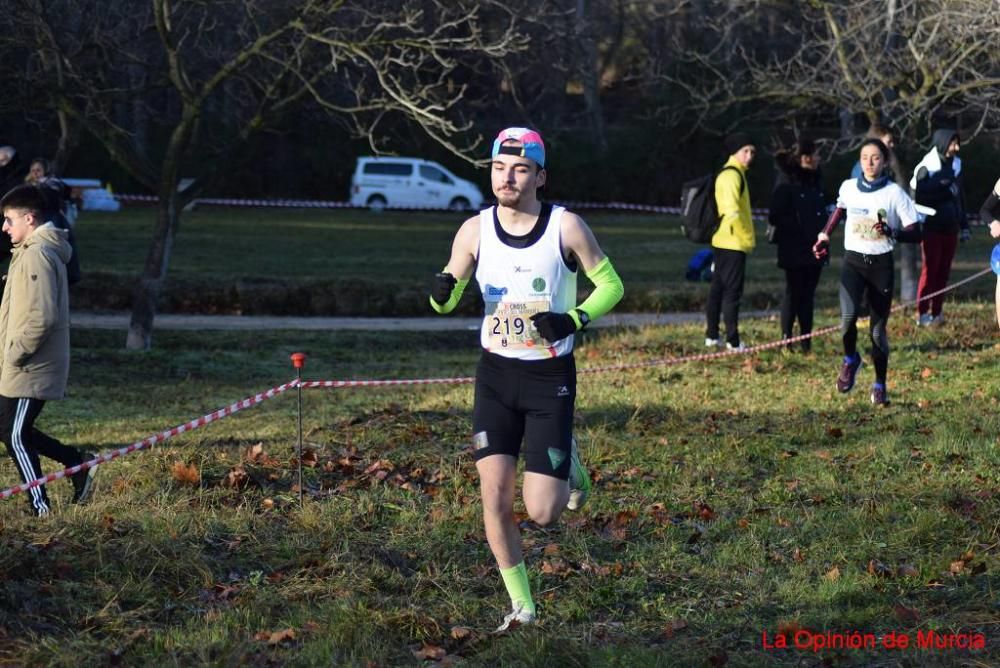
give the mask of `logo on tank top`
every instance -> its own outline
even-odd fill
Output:
[[[536,293],[540,293],[544,291],[546,287],[546,281],[541,277],[535,277],[532,282],[532,288]]]
[[[486,285],[486,296],[491,297],[502,297],[508,293],[508,289],[505,287],[498,287],[490,285]]]

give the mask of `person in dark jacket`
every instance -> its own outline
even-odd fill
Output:
[[[958,241],[966,241],[970,235],[961,186],[961,161],[958,156],[961,146],[959,134],[954,129],[938,129],[933,134],[933,146],[916,167],[910,183],[917,203],[936,209],[936,214],[925,219],[922,248],[922,269],[918,285],[918,326],[927,326],[941,321],[943,294],[924,300],[925,296],[941,290],[946,286]]]
[[[794,322],[798,319],[800,335],[812,332],[815,293],[825,261],[817,259],[811,249],[826,220],[826,202],[823,194],[817,149],[812,140],[800,140],[792,149],[777,153],[778,177],[771,197],[769,221],[775,228],[778,267],[785,271],[786,285],[781,308],[781,338],[792,338]],[[807,353],[811,348],[811,338],[801,341],[801,349]]]

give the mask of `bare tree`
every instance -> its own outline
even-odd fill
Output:
[[[772,118],[783,109],[807,117],[828,119],[841,112],[850,122],[842,139],[848,144],[857,138],[852,119],[863,118],[869,122],[890,121],[903,135],[924,136],[932,119],[945,116],[959,119],[969,134],[1000,129],[1000,110],[996,102],[1000,78],[1000,25],[997,0],[813,0],[792,4],[770,0],[749,0],[741,2],[714,3],[718,11],[701,15],[702,29],[712,36],[717,47],[693,54],[688,58],[689,76],[679,76],[695,108],[707,115],[730,111],[736,106],[748,114]],[[771,23],[762,19],[776,16],[783,30],[776,34],[764,34]]]
[[[464,157],[479,140],[457,111],[467,91],[454,75],[466,57],[500,58],[525,46],[511,13],[498,3],[469,0],[221,0],[209,3],[196,0],[14,0],[8,18],[13,44],[36,55],[41,66],[31,72],[34,86],[46,103],[98,139],[117,163],[158,195],[157,218],[151,242],[135,291],[126,347],[145,350],[151,346],[154,317],[184,205],[225,175],[226,167],[238,160],[249,138],[303,105],[315,105],[336,122],[347,124],[379,150],[382,124],[405,117],[442,145]],[[178,189],[181,173],[194,179],[183,191]]]

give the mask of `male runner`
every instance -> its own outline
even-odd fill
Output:
[[[513,604],[498,631],[535,621],[536,615],[513,511],[517,460],[524,441],[525,467],[522,495],[528,515],[538,524],[545,527],[557,521],[565,507],[575,511],[583,505],[590,491],[590,478],[579,457],[572,433],[577,374],[573,354],[574,333],[611,310],[623,296],[623,284],[584,220],[563,208],[538,201],[537,190],[546,184],[545,146],[538,132],[516,127],[502,130],[492,145],[491,184],[498,204],[465,221],[455,236],[448,265],[434,279],[430,303],[439,314],[453,311],[474,271],[486,306],[480,337],[483,353],[477,369],[473,417],[473,448],[480,480],[487,539]],[[577,270],[581,270],[596,285],[592,294],[577,307]]]

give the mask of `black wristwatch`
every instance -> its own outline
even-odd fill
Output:
[[[590,322],[590,318],[589,314],[585,311],[579,308],[572,309],[577,313],[578,318],[580,322],[580,331],[587,327]]]

